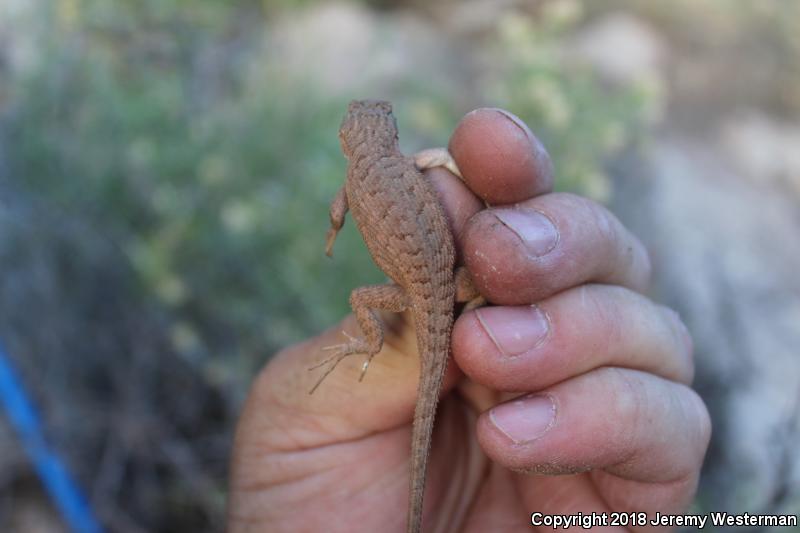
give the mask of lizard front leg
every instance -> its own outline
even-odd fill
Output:
[[[398,313],[405,311],[410,305],[406,293],[398,284],[385,284],[358,288],[353,290],[350,297],[350,304],[364,336],[356,338],[348,336],[351,342],[325,347],[325,351],[334,351],[333,355],[311,369],[330,363],[326,370],[310,392],[311,395],[321,383],[335,368],[341,360],[350,355],[362,353],[367,355],[367,359],[363,365],[360,379],[362,379],[372,358],[381,350],[384,338],[383,324],[375,311],[380,309]]]
[[[346,214],[349,208],[345,187],[343,185],[337,193],[331,203],[330,210],[330,217],[331,227],[327,233],[326,246],[325,252],[328,257],[332,257],[332,249],[338,232],[342,227],[344,223]]]
[[[417,152],[413,157],[415,166],[420,170],[424,170],[440,166],[444,167],[463,180],[463,177],[452,156],[446,148],[431,148]]]
[[[462,174],[449,151],[445,148],[430,148],[417,152],[413,157],[414,164],[419,171],[422,171],[440,166],[445,168],[458,177],[461,181],[466,183]],[[483,202],[486,207],[491,206],[484,198]]]

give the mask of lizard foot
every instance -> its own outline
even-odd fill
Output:
[[[479,296],[470,300],[466,303],[462,309],[462,313],[482,307],[486,306],[488,302],[484,297]]]
[[[450,153],[446,148],[433,148],[423,150],[415,154],[413,158],[416,167],[420,170],[424,170],[440,166],[444,167],[463,180],[462,175]]]
[[[323,351],[333,352],[333,354],[321,362],[309,368],[309,371],[328,365],[328,367],[323,374],[309,392],[309,394],[313,394],[314,392],[324,380],[336,367],[345,357],[360,353],[369,355],[367,359],[363,364],[359,380],[362,381],[370,362],[375,354],[371,352],[370,347],[364,339],[360,338],[356,338],[343,331],[342,333],[348,338],[350,342],[323,347]]]

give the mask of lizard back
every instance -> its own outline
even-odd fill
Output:
[[[416,168],[412,159],[403,156],[399,149],[397,127],[389,102],[373,101],[353,101],[340,129],[340,139],[343,151],[349,162],[345,189],[348,206],[371,255],[379,268],[405,291],[410,303],[421,361],[421,369],[413,424],[410,465],[410,492],[408,512],[408,533],[420,532],[426,468],[438,398],[449,355],[455,295],[454,269],[455,247],[446,216],[433,186]]]
[[[399,149],[396,125],[389,102],[373,101],[358,101],[351,104],[340,130],[342,149],[349,161],[346,189],[349,208],[359,230],[377,266],[394,281],[408,290],[412,298],[420,291],[424,292],[433,284],[438,288],[452,278],[455,255],[454,245],[445,214],[432,185],[415,167],[412,159],[403,156]]]

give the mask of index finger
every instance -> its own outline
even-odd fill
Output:
[[[553,190],[553,166],[549,155],[542,144],[523,121],[507,111],[496,108],[479,108],[465,115],[456,127],[448,147],[462,174],[465,183],[474,193],[492,205],[517,203]]]

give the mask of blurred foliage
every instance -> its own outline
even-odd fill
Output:
[[[46,60],[20,85],[11,123],[11,175],[75,216],[87,216],[99,231],[108,233],[130,259],[145,291],[162,304],[173,318],[175,346],[192,360],[214,353],[230,369],[243,358],[263,360],[264,351],[314,329],[343,309],[346,293],[331,299],[316,299],[306,288],[322,275],[319,249],[326,222],[325,200],[334,193],[342,169],[335,129],[340,102],[305,105],[317,98],[303,96],[304,87],[284,81],[275,66],[253,87],[237,50],[225,50],[226,33],[244,17],[241,10],[216,3],[172,3],[153,8],[91,1],[81,8],[79,19],[69,18],[48,38]],[[354,281],[358,276],[358,265],[350,265]]]
[[[602,201],[609,200],[611,185],[603,164],[607,157],[629,144],[641,131],[651,110],[658,106],[660,96],[657,88],[643,81],[629,86],[607,86],[586,66],[563,60],[563,38],[576,28],[583,18],[583,4],[577,1],[564,0],[544,4],[536,18],[508,14],[501,19],[493,54],[506,60],[492,77],[487,92],[534,127],[553,158],[557,168],[557,187],[562,190],[576,191]]]
[[[85,0],[63,0],[54,4],[41,39],[41,61],[12,87],[13,105],[8,122],[11,175],[29,190],[64,209],[71,216],[87,217],[97,230],[108,234],[127,255],[145,294],[159,303],[168,317],[175,348],[208,370],[210,379],[225,381],[247,375],[270,351],[331,324],[347,310],[347,294],[353,286],[381,279],[351,227],[337,244],[335,262],[325,261],[322,251],[329,200],[343,180],[344,168],[336,132],[347,98],[315,85],[313,77],[291,71],[260,45],[273,28],[264,16],[274,4],[160,1],[132,3]],[[628,141],[632,127],[640,121],[641,94],[603,90],[590,73],[561,68],[555,46],[581,17],[545,16],[538,19],[511,13],[489,41],[498,57],[506,58],[500,73],[493,72],[484,97],[534,123],[552,152],[564,188],[587,191],[601,197],[609,192],[601,172],[603,157]],[[444,142],[458,116],[440,89],[422,86],[411,71],[401,83],[406,93],[397,106],[402,129],[408,123],[418,131],[403,130],[404,140],[420,134]]]

